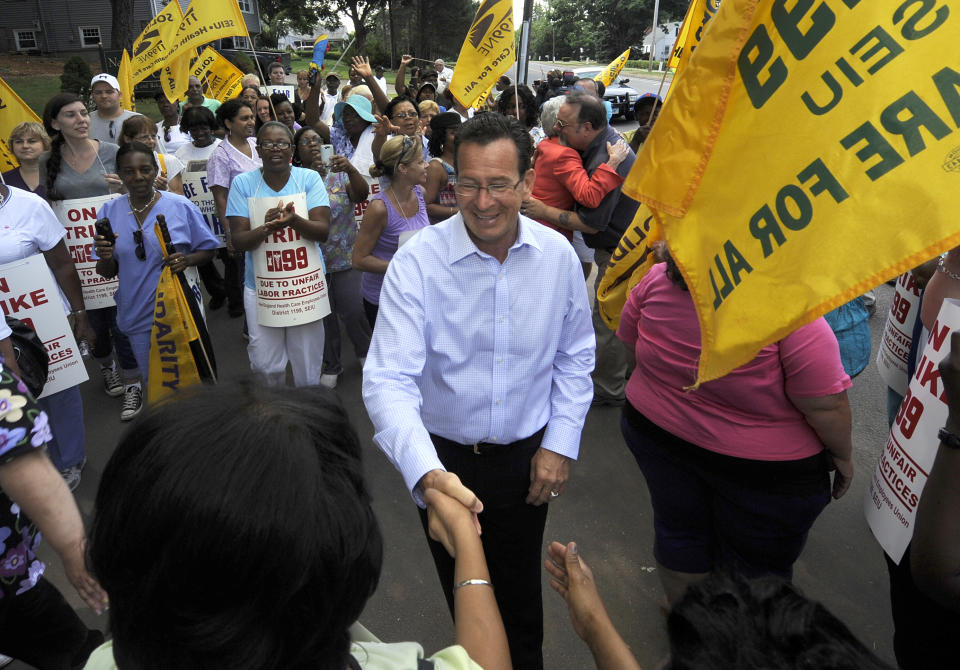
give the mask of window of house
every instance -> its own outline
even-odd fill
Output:
[[[15,32],[16,50],[20,51],[22,50],[37,49],[38,47],[36,36],[36,32],[31,30],[19,30]]]
[[[253,5],[251,0],[238,0],[238,4],[241,11],[247,13],[254,13]]]
[[[81,42],[81,47],[97,47],[101,41],[100,26],[81,26],[78,28]]]
[[[227,47],[230,48],[242,50],[247,50],[251,49],[251,46],[249,40],[246,36],[234,36],[229,39],[232,41],[232,47]]]

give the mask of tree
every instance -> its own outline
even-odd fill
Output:
[[[111,0],[112,19],[111,40],[111,49],[130,49],[137,34],[134,24],[134,0]]]
[[[279,39],[292,31],[303,34],[311,34],[320,22],[331,29],[340,25],[337,11],[332,3],[319,0],[260,0],[261,40],[265,45],[276,46]]]

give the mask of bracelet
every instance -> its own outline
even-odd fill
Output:
[[[945,445],[953,449],[960,449],[960,437],[949,431],[944,427],[939,429],[938,434],[938,439]]]
[[[467,579],[455,584],[452,590],[455,592],[461,588],[466,586],[479,585],[488,586],[493,588],[492,583],[486,580],[482,579]]]
[[[83,307],[79,309],[73,310],[69,313],[72,315],[77,315],[82,313],[86,313],[86,311]]]
[[[941,257],[938,263],[937,270],[945,274],[950,278],[955,280],[960,281],[960,274],[955,273],[947,269],[945,265],[945,258]]]

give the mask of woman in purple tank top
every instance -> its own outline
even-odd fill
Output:
[[[361,291],[365,312],[372,328],[375,324],[381,287],[388,265],[398,248],[409,236],[404,234],[427,227],[429,223],[422,188],[426,181],[427,165],[423,159],[423,150],[420,138],[398,135],[385,142],[375,163],[370,169],[371,176],[389,178],[390,186],[372,197],[364,214],[353,251],[353,267],[362,271]]]

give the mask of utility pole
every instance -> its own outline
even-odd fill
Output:
[[[521,28],[520,46],[517,58],[517,80],[518,84],[527,84],[527,66],[529,58],[529,47],[533,0],[524,0],[524,4]]]
[[[654,57],[656,45],[659,4],[659,0],[655,0],[655,4],[653,18],[653,24],[651,36],[651,45],[649,65],[648,69],[652,70],[652,64]]]

